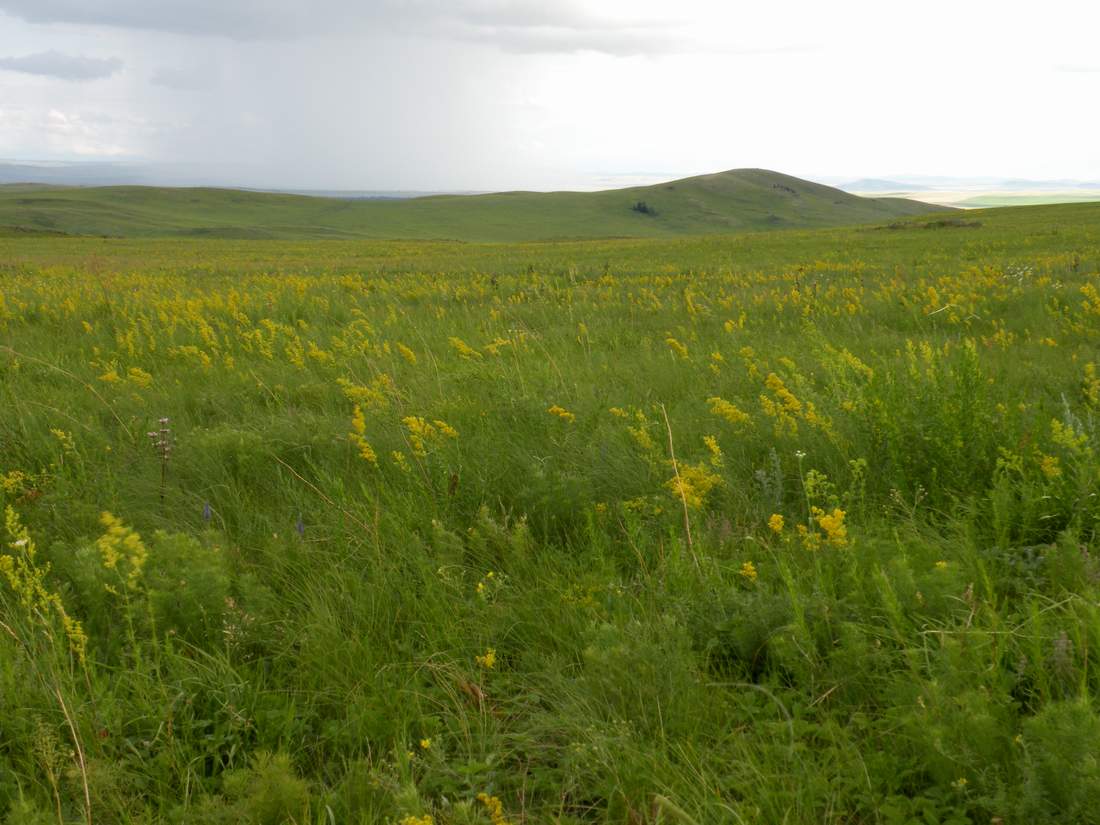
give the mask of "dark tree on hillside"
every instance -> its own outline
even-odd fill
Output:
[[[656,211],[652,208],[644,201],[638,201],[631,207],[633,211],[648,215],[655,215]]]

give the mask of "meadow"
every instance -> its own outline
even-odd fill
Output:
[[[868,227],[719,236],[513,244],[47,237],[17,231],[0,238],[0,489],[5,522],[0,553],[0,821],[12,825],[56,823],[497,825],[527,823],[1056,823],[1100,821],[1100,674],[1090,655],[1100,643],[1100,207],[1067,205],[966,212],[965,220],[913,218]]]
[[[353,199],[202,188],[124,187],[64,187],[33,185],[0,185],[0,227],[64,234],[167,238],[171,237],[258,239],[447,239],[480,242],[506,242],[557,239],[628,237],[658,237],[863,224],[942,211],[946,208],[895,197],[859,197],[834,188],[764,169],[738,169],[647,186],[591,192],[514,192],[387,199]]]

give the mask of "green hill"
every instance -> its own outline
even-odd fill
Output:
[[[205,188],[110,187],[80,188],[16,186],[0,187],[0,228],[92,235],[136,237],[190,236],[244,238],[388,238],[499,241],[610,237],[655,237],[768,229],[825,227],[871,223],[944,210],[901,198],[861,198],[834,188],[765,170],[741,169],[642,187],[592,192],[511,192],[494,194],[433,196],[401,200],[355,200]]]

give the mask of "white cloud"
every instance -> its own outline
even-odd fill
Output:
[[[123,61],[118,58],[99,58],[70,55],[51,50],[19,57],[0,57],[0,70],[4,70],[65,80],[86,81],[107,78],[117,73],[123,67]]]
[[[35,106],[37,107],[7,107],[0,110],[0,134],[3,138],[4,155],[10,158],[18,157],[43,160],[132,158],[138,154],[137,143],[149,132],[150,126],[139,118],[119,118],[98,110],[82,113],[74,110]]]
[[[0,118],[0,158],[127,156],[218,171],[219,179],[248,185],[370,189],[463,189],[584,187],[630,174],[648,179],[745,166],[769,167],[804,176],[883,177],[903,174],[1100,179],[1100,111],[1086,103],[1100,96],[1093,38],[1100,27],[1100,6],[1073,0],[1048,0],[1041,14],[1016,0],[937,0],[896,8],[871,0],[742,4],[715,0],[253,0],[0,0],[0,29],[7,54],[117,55],[126,68],[91,84],[6,71],[0,79],[0,107],[24,113],[22,125]],[[66,114],[66,123],[49,123],[49,109]]]

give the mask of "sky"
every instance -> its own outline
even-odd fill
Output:
[[[1077,0],[890,3],[855,0],[795,0],[746,3],[732,0],[0,0],[0,159],[7,161],[104,161],[157,164],[192,180],[268,188],[431,190],[602,188],[744,167],[763,167],[817,180],[912,175],[1100,180],[1100,3]]]

